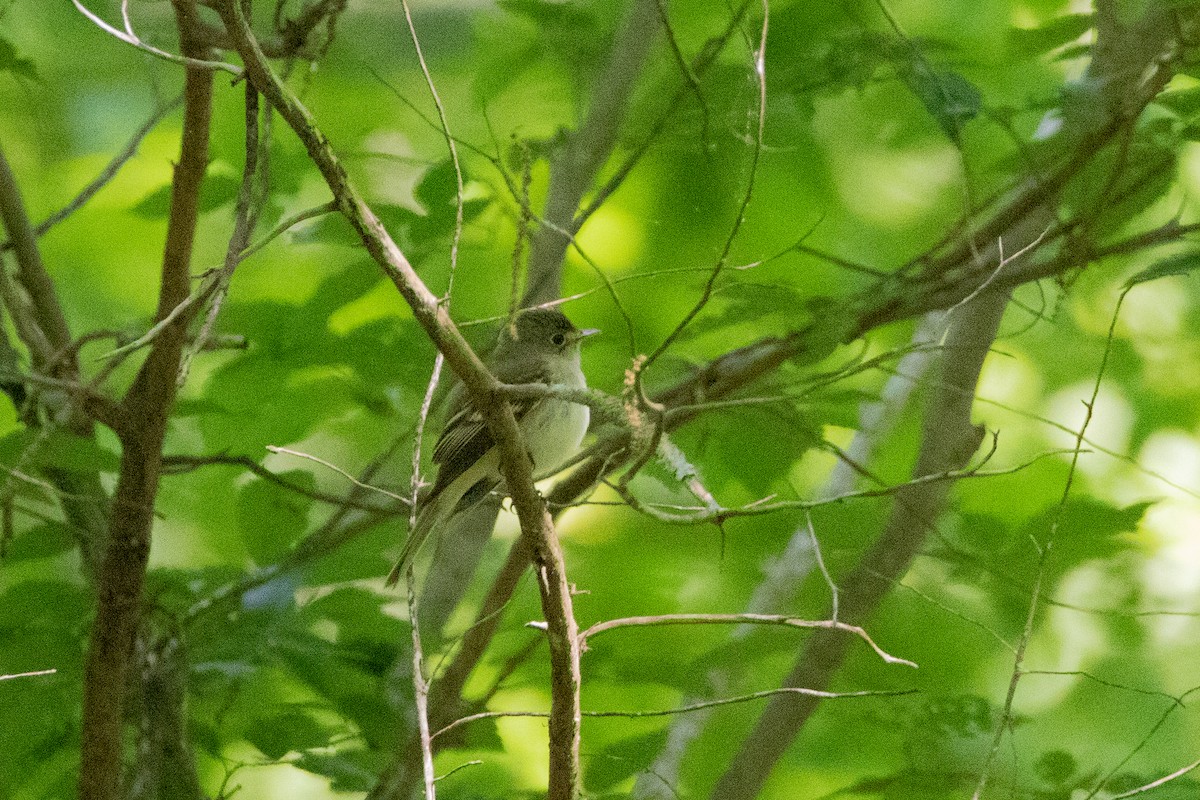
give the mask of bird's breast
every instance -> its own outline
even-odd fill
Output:
[[[529,411],[521,425],[526,445],[534,463],[534,472],[539,476],[548,475],[577,452],[588,427],[590,416],[588,407],[554,398],[548,398]]]

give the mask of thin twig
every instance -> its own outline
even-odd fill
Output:
[[[727,614],[674,614],[621,618],[594,624],[579,634],[584,643],[590,638],[601,633],[618,628],[667,625],[742,624],[776,625],[795,628],[840,630],[855,635],[864,641],[885,663],[905,665],[914,668],[918,666],[915,662],[891,655],[878,646],[863,628],[834,620],[807,620],[781,615],[745,613]]]
[[[411,562],[408,568],[405,582],[407,594],[413,650],[412,655],[412,681],[421,750],[425,800],[435,800],[436,796],[433,751],[428,711],[429,684],[424,674],[424,659],[418,622],[419,614],[412,567]]]
[[[258,213],[265,198],[256,193],[256,185],[263,185],[265,178],[260,181],[259,168],[260,157],[268,148],[259,138],[259,95],[251,83],[247,82],[244,88],[245,107],[244,112],[245,142],[244,166],[235,205],[234,228],[228,242],[223,267],[213,275],[214,284],[208,310],[196,338],[185,351],[179,367],[176,383],[182,387],[186,381],[194,355],[203,350],[212,333],[229,291],[234,272],[241,260],[240,255],[247,247],[258,218]]]
[[[191,293],[162,320],[148,329],[146,333],[136,339],[99,356],[95,360],[115,363],[132,352],[153,342],[170,324],[194,305],[205,302],[218,285],[221,266],[206,269],[201,286]],[[264,248],[269,243],[295,225],[313,218],[337,211],[336,205],[331,201],[324,204],[306,209],[289,216],[276,225],[269,233],[240,253],[237,259],[238,264]]]
[[[234,466],[248,470],[257,476],[298,494],[320,502],[344,508],[352,508],[360,511],[381,514],[386,512],[378,506],[358,501],[351,497],[331,494],[292,483],[248,456],[215,455],[209,456],[165,455],[163,459],[163,475],[173,475],[191,471],[207,465],[217,465]]]
[[[830,699],[903,696],[918,693],[917,689],[870,691],[835,692],[797,687],[781,687],[720,699],[698,702],[674,708],[645,711],[582,711],[580,715],[590,718],[646,718],[670,716],[723,706],[739,704],[780,695],[800,695]],[[519,717],[548,718],[549,714],[545,712],[482,712],[460,718],[432,734],[434,739],[462,725],[484,719]]]
[[[1063,490],[1050,527],[1049,537],[1043,545],[1033,544],[1039,551],[1039,562],[1024,630],[1018,645],[1001,719],[997,726],[991,747],[982,767],[979,779],[971,800],[979,800],[990,778],[990,771],[1001,746],[1004,734],[1013,723],[1013,704],[1017,688],[1023,673],[1022,667],[1025,651],[1033,634],[1033,627],[1047,558],[1053,544],[1068,501],[1078,467],[1079,458],[1083,451],[1082,442],[1092,419],[1101,384],[1114,345],[1116,325],[1124,299],[1136,284],[1127,285],[1119,296],[1111,319],[1104,350],[1094,383],[1090,399],[1084,402],[1086,411],[1084,419],[1076,435],[1076,441]]]
[[[1104,788],[1113,777],[1119,774],[1136,755],[1144,749],[1172,715],[1185,707],[1185,703],[1189,696],[1200,691],[1200,685],[1190,689],[1177,697],[1172,697],[1172,703],[1164,711],[1139,743],[1127,753],[1125,757],[1111,767],[1105,775],[1098,776],[1092,790],[1081,800],[1093,800]]]
[[[337,473],[359,488],[378,493],[407,506],[411,503],[410,499],[365,482],[361,481],[343,469],[317,456],[288,448],[269,445],[265,448],[272,453],[289,455],[312,461]]]
[[[57,669],[51,669],[0,675],[0,681],[17,679],[21,678],[41,676],[49,675],[57,673]]]
[[[1026,650],[1032,638],[1043,578],[1045,573],[1045,563],[1052,545],[1048,543],[1039,548],[1039,561],[1024,628],[1014,656],[1014,666],[1011,674],[1001,718],[997,723],[992,743],[982,767],[980,776],[972,796],[972,800],[979,800],[990,778],[990,771],[1002,744],[1005,731],[1009,729],[1013,723],[1012,709],[1020,679],[1023,674],[1022,667]]]
[[[412,43],[415,49],[421,71],[437,111],[440,126],[450,157],[456,180],[455,223],[450,246],[450,261],[448,282],[444,297],[447,304],[452,293],[453,282],[456,272],[464,215],[464,181],[455,138],[451,132],[444,106],[422,51],[420,40],[415,29],[408,0],[400,0]],[[431,213],[437,209],[428,209]]]
[[[710,273],[700,296],[683,318],[650,354],[641,365],[642,370],[649,368],[678,338],[686,327],[704,309],[712,295],[716,283],[727,263],[751,202],[758,174],[758,168],[764,147],[767,97],[766,68],[766,54],[767,38],[770,15],[767,1],[762,1],[763,18],[757,47],[754,53],[754,75],[758,90],[755,132],[748,170],[747,184],[729,232],[726,236],[722,251]]]
[[[806,509],[805,516],[805,526],[811,541],[814,559],[830,591],[831,598],[830,603],[830,617],[835,623],[838,619],[839,597],[838,588],[824,562],[819,541],[817,539],[810,512]]]
[[[136,155],[141,144],[148,134],[170,113],[181,105],[182,97],[178,96],[167,103],[160,105],[133,135],[122,150],[110,160],[103,170],[63,207],[49,216],[34,228],[35,236],[42,237],[51,229],[68,218],[77,211],[114,178],[123,166]],[[13,247],[11,240],[0,243],[0,253],[7,251]]]
[[[146,43],[132,31],[127,14],[123,14],[126,22],[126,31],[117,29],[89,9],[79,0],[71,0],[76,9],[102,30],[116,38],[141,50],[169,62],[199,69],[224,71],[239,79],[243,74],[243,70],[235,65],[224,62],[201,59],[169,53]]]
[[[1129,791],[1113,796],[1111,800],[1121,800],[1148,792],[1180,777],[1200,767],[1200,760],[1198,760],[1170,774],[1139,787]]]

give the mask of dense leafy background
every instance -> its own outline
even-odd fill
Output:
[[[1195,760],[1200,717],[1176,700],[1198,686],[1200,329],[1194,279],[1182,276],[1139,284],[1124,303],[1070,500],[1058,511],[1071,459],[1052,454],[1010,474],[962,481],[932,543],[869,626],[880,645],[921,667],[888,666],[858,646],[837,681],[837,690],[919,689],[912,695],[827,702],[776,771],[764,797],[968,798],[1000,713],[1019,642],[1039,573],[1045,600],[1034,615],[1025,669],[1017,694],[1013,729],[994,768],[994,796],[1060,800],[1131,788]],[[1006,0],[889,3],[904,39],[870,2],[771,3],[765,145],[741,230],[713,302],[646,378],[664,388],[710,358],[765,335],[795,330],[870,280],[791,247],[797,242],[890,272],[951,230],[968,199],[987,198],[1021,173],[1024,142],[1086,64],[1087,4]],[[154,624],[180,627],[190,665],[188,723],[206,792],[242,786],[242,797],[315,798],[368,790],[406,729],[408,636],[404,604],[381,583],[404,526],[392,518],[211,613],[188,611],[220,586],[278,561],[331,514],[331,507],[226,463],[166,476],[158,502],[149,593]],[[167,454],[248,456],[298,487],[345,493],[343,477],[265,446],[295,447],[357,473],[397,437],[410,442],[435,350],[342,220],[325,216],[278,239],[239,268],[218,330],[245,337],[247,349],[198,354],[169,429]],[[591,384],[618,393],[631,353],[652,350],[693,304],[730,231],[749,180],[756,94],[749,49],[740,32],[672,117],[636,169],[584,228],[564,270],[569,316],[606,332],[584,355]],[[623,3],[415,3],[415,24],[464,158],[469,198],[451,308],[461,322],[505,313],[519,210],[496,164],[518,183],[522,153],[531,154],[533,207],[540,207],[556,135],[579,122]],[[36,221],[64,206],[180,86],[180,71],[105,36],[67,4],[10,0],[0,5],[0,138]],[[397,4],[353,2],[318,66],[297,63],[291,81],[428,285],[446,287],[455,192],[442,138]],[[0,570],[0,673],[57,668],[55,676],[0,682],[0,796],[25,799],[70,795],[77,769],[82,656],[92,600],[55,497],[12,477],[0,493],[17,511]],[[635,514],[603,488],[561,525],[582,625],[623,615],[741,611],[804,515],[788,511],[708,526],[670,526]],[[981,384],[976,417],[999,436],[989,468],[1013,467],[1072,444],[1101,362],[1120,284],[1164,255],[1160,250],[1098,261],[1084,271],[1019,290]],[[824,441],[842,446],[891,373],[875,368],[806,392],[806,378],[904,345],[911,323],[881,329],[805,371],[789,366],[754,391],[791,400],[708,412],[676,436],[708,488],[725,504],[818,493],[835,460]],[[153,310],[179,116],[169,114],[94,200],[40,240],[76,336],[98,329],[141,334]],[[730,641],[728,629],[689,627],[610,632],[584,656],[584,709],[640,711],[776,687],[805,634],[770,628]],[[1171,218],[1195,219],[1197,82],[1184,73],[1146,114],[1132,161],[1169,160],[1170,168],[1108,214],[1096,235],[1106,240]],[[477,722],[437,759],[439,774],[479,758],[438,785],[445,798],[533,796],[545,781],[544,722],[512,718]],[[521,625],[541,615],[528,577],[467,694],[479,698],[502,676],[488,709],[544,710],[548,701],[544,648],[503,672],[540,634]],[[585,787],[594,796],[625,796],[653,764],[673,719],[585,719]],[[242,91],[221,77],[197,265],[220,263],[242,160]],[[2,464],[32,474],[47,466],[113,478],[119,445],[103,428],[92,443],[59,433],[34,445],[9,404],[0,410]],[[710,711],[667,796],[705,796],[761,707],[750,703]],[[835,581],[877,533],[889,503],[881,498],[820,507],[811,518]],[[297,140],[277,123],[271,150],[271,196],[260,231],[328,196]],[[618,159],[645,138],[681,84],[675,60],[662,41],[652,51],[618,147]],[[689,0],[670,4],[677,47],[692,56],[729,23],[726,5]],[[902,412],[871,470],[893,484],[905,480],[919,432],[917,408]],[[176,46],[169,3],[134,4],[139,33],[169,50]],[[688,500],[666,470],[653,465],[633,486],[645,499]],[[822,616],[829,592],[818,571],[781,613]],[[429,660],[433,666],[467,625],[488,583],[481,575]],[[403,445],[375,483],[407,491],[411,450]],[[516,526],[506,513],[484,564],[499,565]],[[1145,797],[1195,797],[1200,787],[1184,779]],[[631,336],[596,270],[608,276],[633,324]],[[90,372],[114,344],[105,339],[82,350]],[[1035,545],[1060,522],[1043,568]],[[109,378],[115,392],[132,377],[130,364]],[[718,667],[733,683],[708,685]],[[95,4],[115,21],[116,3]]]

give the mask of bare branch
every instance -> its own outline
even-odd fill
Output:
[[[1113,796],[1110,800],[1120,800],[1146,793],[1150,791],[1187,774],[1200,767],[1200,760],[1198,760],[1174,772],[1129,791]]]
[[[569,136],[567,144],[554,160],[543,216],[547,224],[538,229],[531,244],[527,285],[522,304],[527,306],[556,299],[561,295],[562,260],[572,235],[579,229],[574,218],[584,194],[591,188],[597,172],[610,155],[624,120],[633,86],[640,75],[645,57],[657,34],[659,17],[656,0],[633,0],[613,43],[605,69],[597,78],[586,118],[577,130]],[[559,230],[569,231],[569,236],[563,236]]]
[[[17,279],[29,297],[29,318],[24,318],[24,305],[14,306],[8,297],[11,290],[5,290],[5,301],[17,325],[18,333],[29,329],[37,332],[22,334],[37,366],[52,363],[56,351],[67,348],[71,340],[68,324],[52,282],[42,260],[35,233],[26,213],[15,177],[4,154],[0,150],[0,219],[5,227],[17,261]],[[65,375],[69,376],[75,373],[73,361],[59,366]]]
[[[742,613],[738,614],[675,614],[622,618],[594,624],[580,633],[580,637],[584,642],[596,635],[615,628],[668,625],[709,624],[745,624],[776,625],[795,628],[837,630],[853,634],[863,640],[885,663],[900,664],[914,668],[918,666],[915,662],[891,655],[878,646],[861,627],[832,620],[807,620],[781,615]]]
[[[122,795],[123,756],[122,715],[136,633],[140,625],[141,605],[166,424],[176,393],[175,379],[184,346],[188,317],[184,317],[158,337],[121,404],[129,422],[117,429],[123,448],[107,544],[98,578],[98,603],[92,626],[85,668],[80,796],[82,800],[115,800]],[[185,74],[183,140],[174,178],[157,313],[161,319],[188,296],[191,252],[199,211],[199,190],[207,167],[213,79],[212,69],[188,69]],[[184,54],[203,56],[188,33],[196,10],[191,4],[177,3],[175,8]]]
[[[234,228],[227,245],[224,263],[211,277],[214,282],[209,307],[199,331],[191,345],[183,354],[176,381],[179,386],[184,385],[194,355],[203,350],[209,341],[228,292],[236,268],[242,259],[241,255],[247,248],[265,198],[262,196],[266,178],[259,175],[260,156],[265,154],[267,146],[259,137],[259,94],[248,81],[244,91],[244,116],[245,138],[243,171],[235,204]]]
[[[0,681],[57,674],[57,669],[48,669],[19,673],[4,674],[0,676]]]
[[[125,14],[126,30],[122,31],[114,27],[89,9],[79,0],[71,0],[77,10],[102,30],[117,39],[161,59],[177,64],[198,69],[224,71],[236,77],[241,77],[243,70],[234,65],[223,62],[173,54],[152,46],[142,40],[134,33]]]
[[[340,507],[381,514],[386,512],[378,506],[359,501],[350,497],[331,494],[292,483],[248,456],[213,455],[209,456],[163,455],[163,475],[175,475],[192,471],[207,465],[223,465],[239,467],[288,490],[317,501]],[[350,478],[355,487],[376,488],[355,478]],[[340,470],[324,462],[318,462],[330,467],[342,474]]]
[[[284,454],[308,460],[321,465],[337,473],[348,480],[359,488],[381,494],[406,506],[410,504],[410,499],[386,490],[361,481],[356,478],[348,472],[326,460],[313,455],[292,449],[274,446],[269,446],[265,448],[271,453]]]
[[[473,404],[484,417],[501,455],[501,469],[521,523],[523,536],[529,540],[538,565],[543,607],[550,628],[552,700],[550,798],[568,800],[577,796],[579,783],[579,646],[570,588],[551,518],[533,483],[532,466],[510,406],[498,390],[498,383],[462,337],[447,314],[386,231],[375,214],[357,192],[324,136],[315,127],[307,111],[271,70],[244,17],[239,0],[222,0],[216,7],[255,87],[268,99],[303,142],[309,154],[327,182],[340,208],[370,253],[409,304],[415,316],[464,385]]]
[[[455,223],[451,240],[449,274],[448,283],[445,296],[448,303],[452,290],[454,277],[457,270],[458,254],[464,218],[463,197],[464,186],[463,175],[455,139],[452,134],[442,100],[438,92],[421,47],[420,41],[414,25],[408,0],[400,0],[412,43],[416,51],[421,70],[438,114],[439,128],[443,135],[455,174],[456,184],[455,207]]]
[[[592,718],[616,717],[623,718],[647,718],[678,715],[718,707],[745,703],[756,700],[781,696],[803,696],[827,699],[904,696],[916,693],[917,689],[872,691],[835,692],[797,687],[781,687],[730,697],[692,703],[675,708],[646,711],[581,711],[582,716]],[[544,712],[482,712],[458,719],[432,734],[436,738],[462,725],[484,719],[516,717],[547,718],[548,714]]]
[[[412,679],[418,726],[418,732],[424,781],[424,795],[427,800],[435,800],[436,794],[434,785],[435,777],[433,761],[433,750],[428,711],[429,684],[424,674],[424,658],[418,621],[419,613],[411,565],[410,563],[406,577],[407,597],[409,606],[412,646]]]
[[[1024,627],[1014,655],[1014,666],[1010,679],[1001,718],[997,724],[993,740],[983,764],[978,781],[972,795],[972,800],[979,800],[989,781],[991,767],[999,753],[1005,733],[1013,723],[1013,704],[1020,679],[1023,674],[1022,666],[1027,648],[1033,635],[1035,618],[1040,599],[1046,559],[1051,549],[1050,543],[1039,548],[1039,560]]]
[[[960,468],[979,445],[982,434],[970,421],[972,391],[1006,305],[1007,295],[990,290],[960,310],[961,318],[953,325],[943,354],[943,385],[956,387],[966,395],[941,390],[928,401],[921,448],[912,474],[917,477]],[[851,573],[841,580],[839,618],[849,625],[861,625],[904,572],[924,543],[929,528],[940,514],[951,485],[947,480],[910,485],[898,492],[885,530]],[[771,768],[818,705],[816,699],[805,698],[789,703],[771,701],[714,789],[712,797],[724,800],[747,800],[758,794]],[[828,685],[845,655],[846,639],[833,637],[830,631],[817,631],[807,643],[783,685],[821,688]]]

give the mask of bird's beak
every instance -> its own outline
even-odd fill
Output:
[[[580,330],[574,335],[577,342],[601,333],[600,329],[589,328],[587,329]]]

